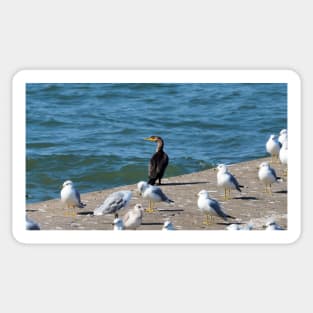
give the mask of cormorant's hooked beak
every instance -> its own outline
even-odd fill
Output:
[[[150,141],[154,142],[155,140],[153,138],[149,137],[147,138],[143,138],[145,139],[143,140]]]

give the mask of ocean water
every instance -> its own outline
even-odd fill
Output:
[[[26,180],[27,202],[36,202],[59,197],[60,191],[59,187],[67,178],[73,181],[81,193],[135,183],[147,179],[148,163],[157,145],[142,139],[151,135],[161,136],[165,142],[165,151],[169,154],[170,162],[164,177],[180,175],[210,168],[219,163],[230,164],[266,156],[265,143],[271,133],[278,134],[280,130],[287,127],[287,84],[261,84],[257,83],[229,84],[152,84],[148,83],[136,84],[90,84],[86,83],[62,84],[27,84],[26,93]]]

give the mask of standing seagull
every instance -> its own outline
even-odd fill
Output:
[[[61,201],[65,204],[67,209],[68,209],[72,208],[73,210],[70,215],[74,215],[76,214],[74,209],[77,207],[82,208],[86,205],[81,202],[81,200],[79,191],[75,189],[73,182],[70,180],[66,180],[63,184],[61,192]]]
[[[280,132],[280,134],[278,138],[278,141],[280,142],[281,146],[285,140],[286,141],[288,136],[287,131],[287,129],[282,129]]]
[[[131,191],[123,190],[122,191],[118,191],[111,194],[106,198],[102,205],[96,208],[93,213],[95,215],[116,214],[117,218],[118,216],[118,212],[119,212],[127,206],[131,198]]]
[[[141,204],[136,204],[133,209],[129,210],[125,215],[123,218],[123,222],[125,230],[126,229],[130,229],[135,230],[141,225],[143,216],[143,208]]]
[[[224,196],[226,201],[227,199],[227,189],[228,191],[228,198],[229,198],[231,193],[231,189],[235,189],[241,192],[240,186],[242,188],[243,186],[239,184],[235,177],[229,172],[227,166],[224,164],[219,164],[216,169],[217,169],[218,173],[217,174],[217,183],[218,187],[223,187],[224,189]]]
[[[148,183],[152,185],[156,185],[155,184],[158,179],[158,184],[161,185],[161,180],[168,165],[169,161],[168,155],[163,151],[164,146],[164,142],[162,138],[158,136],[151,136],[148,138],[143,139],[149,141],[153,142],[157,142],[157,146],[155,154],[151,157],[149,165],[149,179]]]
[[[205,190],[201,190],[198,194],[198,199],[197,204],[200,211],[206,214],[206,221],[203,222],[204,224],[209,225],[209,221],[208,217],[210,214],[210,217],[217,216],[221,218],[227,222],[227,218],[231,218],[233,219],[235,218],[223,212],[219,204],[216,200],[209,197],[209,193]]]
[[[279,158],[281,163],[287,167],[285,169],[284,172],[285,177],[287,174],[288,156],[288,142],[286,139],[283,143],[279,153]]]
[[[262,162],[259,167],[258,176],[261,181],[265,184],[265,192],[268,193],[272,194],[271,185],[275,182],[281,181],[281,177],[277,177],[275,170],[272,168],[270,166],[267,162]]]
[[[274,160],[278,160],[279,153],[281,145],[277,139],[277,136],[272,134],[269,138],[267,142],[266,143],[266,151],[270,154],[272,158],[272,162],[274,163]]]
[[[154,202],[165,202],[170,203],[174,202],[174,201],[168,198],[159,187],[155,186],[153,186],[143,181],[142,181],[137,184],[137,186],[138,190],[142,197],[148,199],[149,201],[149,207],[145,211],[149,213],[150,213],[154,212],[153,203]]]

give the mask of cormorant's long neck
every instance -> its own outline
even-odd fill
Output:
[[[158,139],[157,141],[157,145],[156,152],[162,151],[164,146],[164,143],[162,139]]]

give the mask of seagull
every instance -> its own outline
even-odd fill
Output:
[[[283,143],[279,153],[279,158],[281,163],[287,167],[288,163],[288,142],[286,139]],[[287,169],[285,169],[284,174],[286,177],[287,173]]]
[[[36,222],[32,220],[26,215],[26,230],[40,230],[40,226]]]
[[[122,219],[118,217],[118,214],[115,214],[115,217],[113,223],[114,227],[113,228],[114,231],[124,230],[124,224]]]
[[[162,229],[164,231],[169,231],[176,230],[174,226],[171,221],[167,221],[169,220],[165,221]]]
[[[272,158],[272,162],[274,163],[274,159],[278,160],[279,152],[281,146],[278,140],[277,141],[277,136],[272,134],[269,138],[267,142],[266,143],[266,151],[270,154]]]
[[[277,224],[275,220],[274,220],[271,219],[267,221],[264,227],[267,229],[265,230],[285,230],[278,224]]]
[[[218,173],[217,174],[217,183],[218,187],[223,187],[224,189],[224,196],[226,201],[227,199],[227,189],[228,191],[228,197],[230,197],[231,191],[231,189],[237,189],[240,193],[243,186],[239,184],[235,177],[229,172],[227,166],[224,164],[219,164],[216,169],[217,169]]]
[[[160,187],[150,185],[144,181],[140,181],[137,185],[138,190],[141,196],[149,200],[149,207],[145,211],[149,213],[150,213],[154,212],[153,203],[156,202],[162,202],[173,203],[174,201],[168,198],[163,192]]]
[[[122,190],[113,193],[108,196],[105,200],[102,205],[96,208],[93,213],[94,215],[117,214],[127,206],[130,200],[132,195],[131,191],[126,190]]]
[[[213,216],[218,216],[227,222],[227,218],[231,218],[233,219],[235,218],[223,212],[219,204],[216,200],[209,197],[209,193],[205,190],[201,190],[198,194],[198,199],[197,204],[200,211],[206,214],[206,221],[202,222],[208,226],[209,224],[208,216],[210,215],[211,219]]]
[[[133,209],[129,210],[125,215],[123,218],[123,222],[125,229],[131,229],[135,230],[141,225],[143,216],[143,212],[144,210],[141,204],[136,204]]]
[[[280,142],[281,146],[285,140],[286,141],[288,136],[287,133],[287,129],[282,129],[280,132],[280,134],[278,138],[278,141]]]
[[[253,229],[253,225],[250,223],[247,224],[243,226],[238,224],[231,224],[226,227],[227,230],[251,230]]]
[[[60,193],[61,197],[61,200],[65,205],[67,209],[71,209],[69,208],[75,209],[76,207],[81,208],[82,208],[86,205],[81,202],[80,194],[78,190],[74,188],[74,183],[70,180],[66,180],[63,184],[62,189]],[[69,215],[75,215],[75,211],[71,211],[73,212]]]
[[[271,186],[274,182],[278,182],[282,180],[281,179],[280,177],[277,177],[275,170],[269,166],[268,162],[262,162],[259,167],[258,176],[261,181],[265,184],[265,192],[268,193],[272,194]]]

